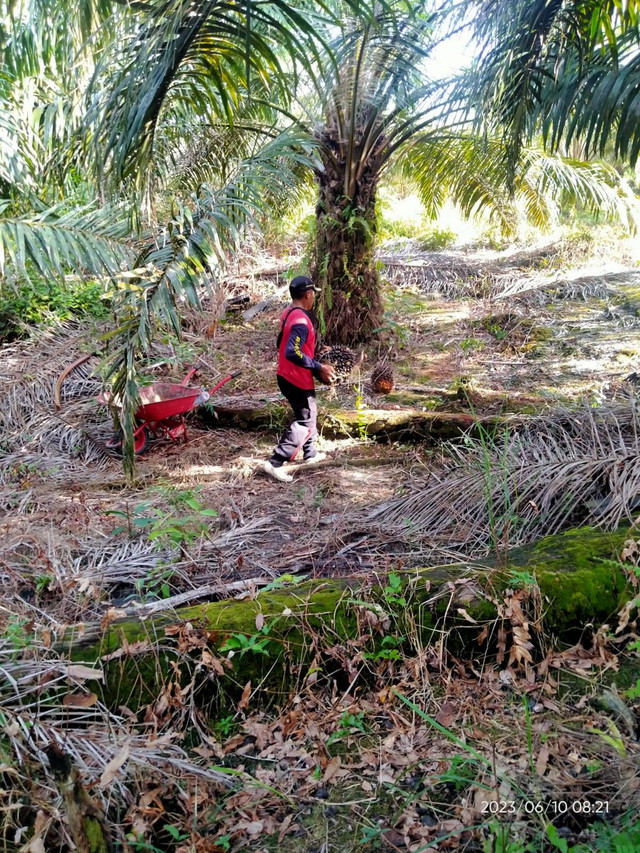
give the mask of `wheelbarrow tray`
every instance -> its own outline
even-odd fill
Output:
[[[202,388],[189,388],[179,384],[163,383],[154,383],[153,385],[140,388],[140,396],[141,404],[134,414],[138,420],[149,422],[160,421],[189,411],[196,407],[198,398],[202,395]]]
[[[135,418],[138,423],[134,432],[134,451],[138,456],[147,449],[151,432],[156,437],[166,437],[175,442],[180,438],[187,440],[186,427],[183,415],[209,400],[211,395],[230,380],[240,374],[240,370],[235,371],[218,382],[210,392],[202,388],[187,387],[186,383],[197,370],[192,368],[181,384],[159,382],[139,389],[140,405],[135,413]],[[103,392],[96,398],[99,403],[120,408],[118,400],[113,398],[111,392]],[[123,440],[122,431],[118,430],[111,441],[107,442],[107,448],[116,450],[122,447]]]
[[[164,383],[154,383],[153,385],[141,387],[139,393],[141,404],[134,414],[137,420],[147,422],[155,422],[188,412],[197,406],[204,395],[202,388],[190,388],[180,384]],[[101,403],[121,408],[109,392],[104,392],[96,398]]]

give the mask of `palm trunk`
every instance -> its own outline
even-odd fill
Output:
[[[351,182],[350,196],[345,194],[345,176],[347,164],[344,147],[325,137],[322,141],[325,147],[322,156],[324,171],[318,172],[319,196],[316,212],[315,276],[322,290],[318,312],[324,336],[332,344],[349,344],[368,341],[374,329],[380,326],[383,312],[379,278],[374,261],[374,243],[376,231],[376,194],[379,177],[377,158],[372,157],[359,179]]]

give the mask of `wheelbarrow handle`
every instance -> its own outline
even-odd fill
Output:
[[[228,375],[221,380],[218,384],[214,386],[209,393],[212,395],[220,388],[229,381],[234,378],[241,374],[242,370],[237,370]]]
[[[185,386],[192,376],[198,372],[198,368],[196,367],[192,367],[184,378],[180,384],[183,386]]]

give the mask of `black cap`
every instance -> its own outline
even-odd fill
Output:
[[[315,287],[311,279],[306,276],[296,276],[290,283],[289,287],[290,295],[294,298],[299,298],[303,296],[306,291],[313,290],[316,292],[320,292],[320,288]]]

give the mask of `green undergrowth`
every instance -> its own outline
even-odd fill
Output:
[[[109,315],[109,302],[104,300],[105,289],[103,283],[96,281],[71,280],[62,285],[58,281],[36,278],[30,283],[21,283],[15,291],[6,285],[0,293],[0,342],[7,341],[24,336],[28,331],[29,326],[39,326],[78,318],[103,319]]]

